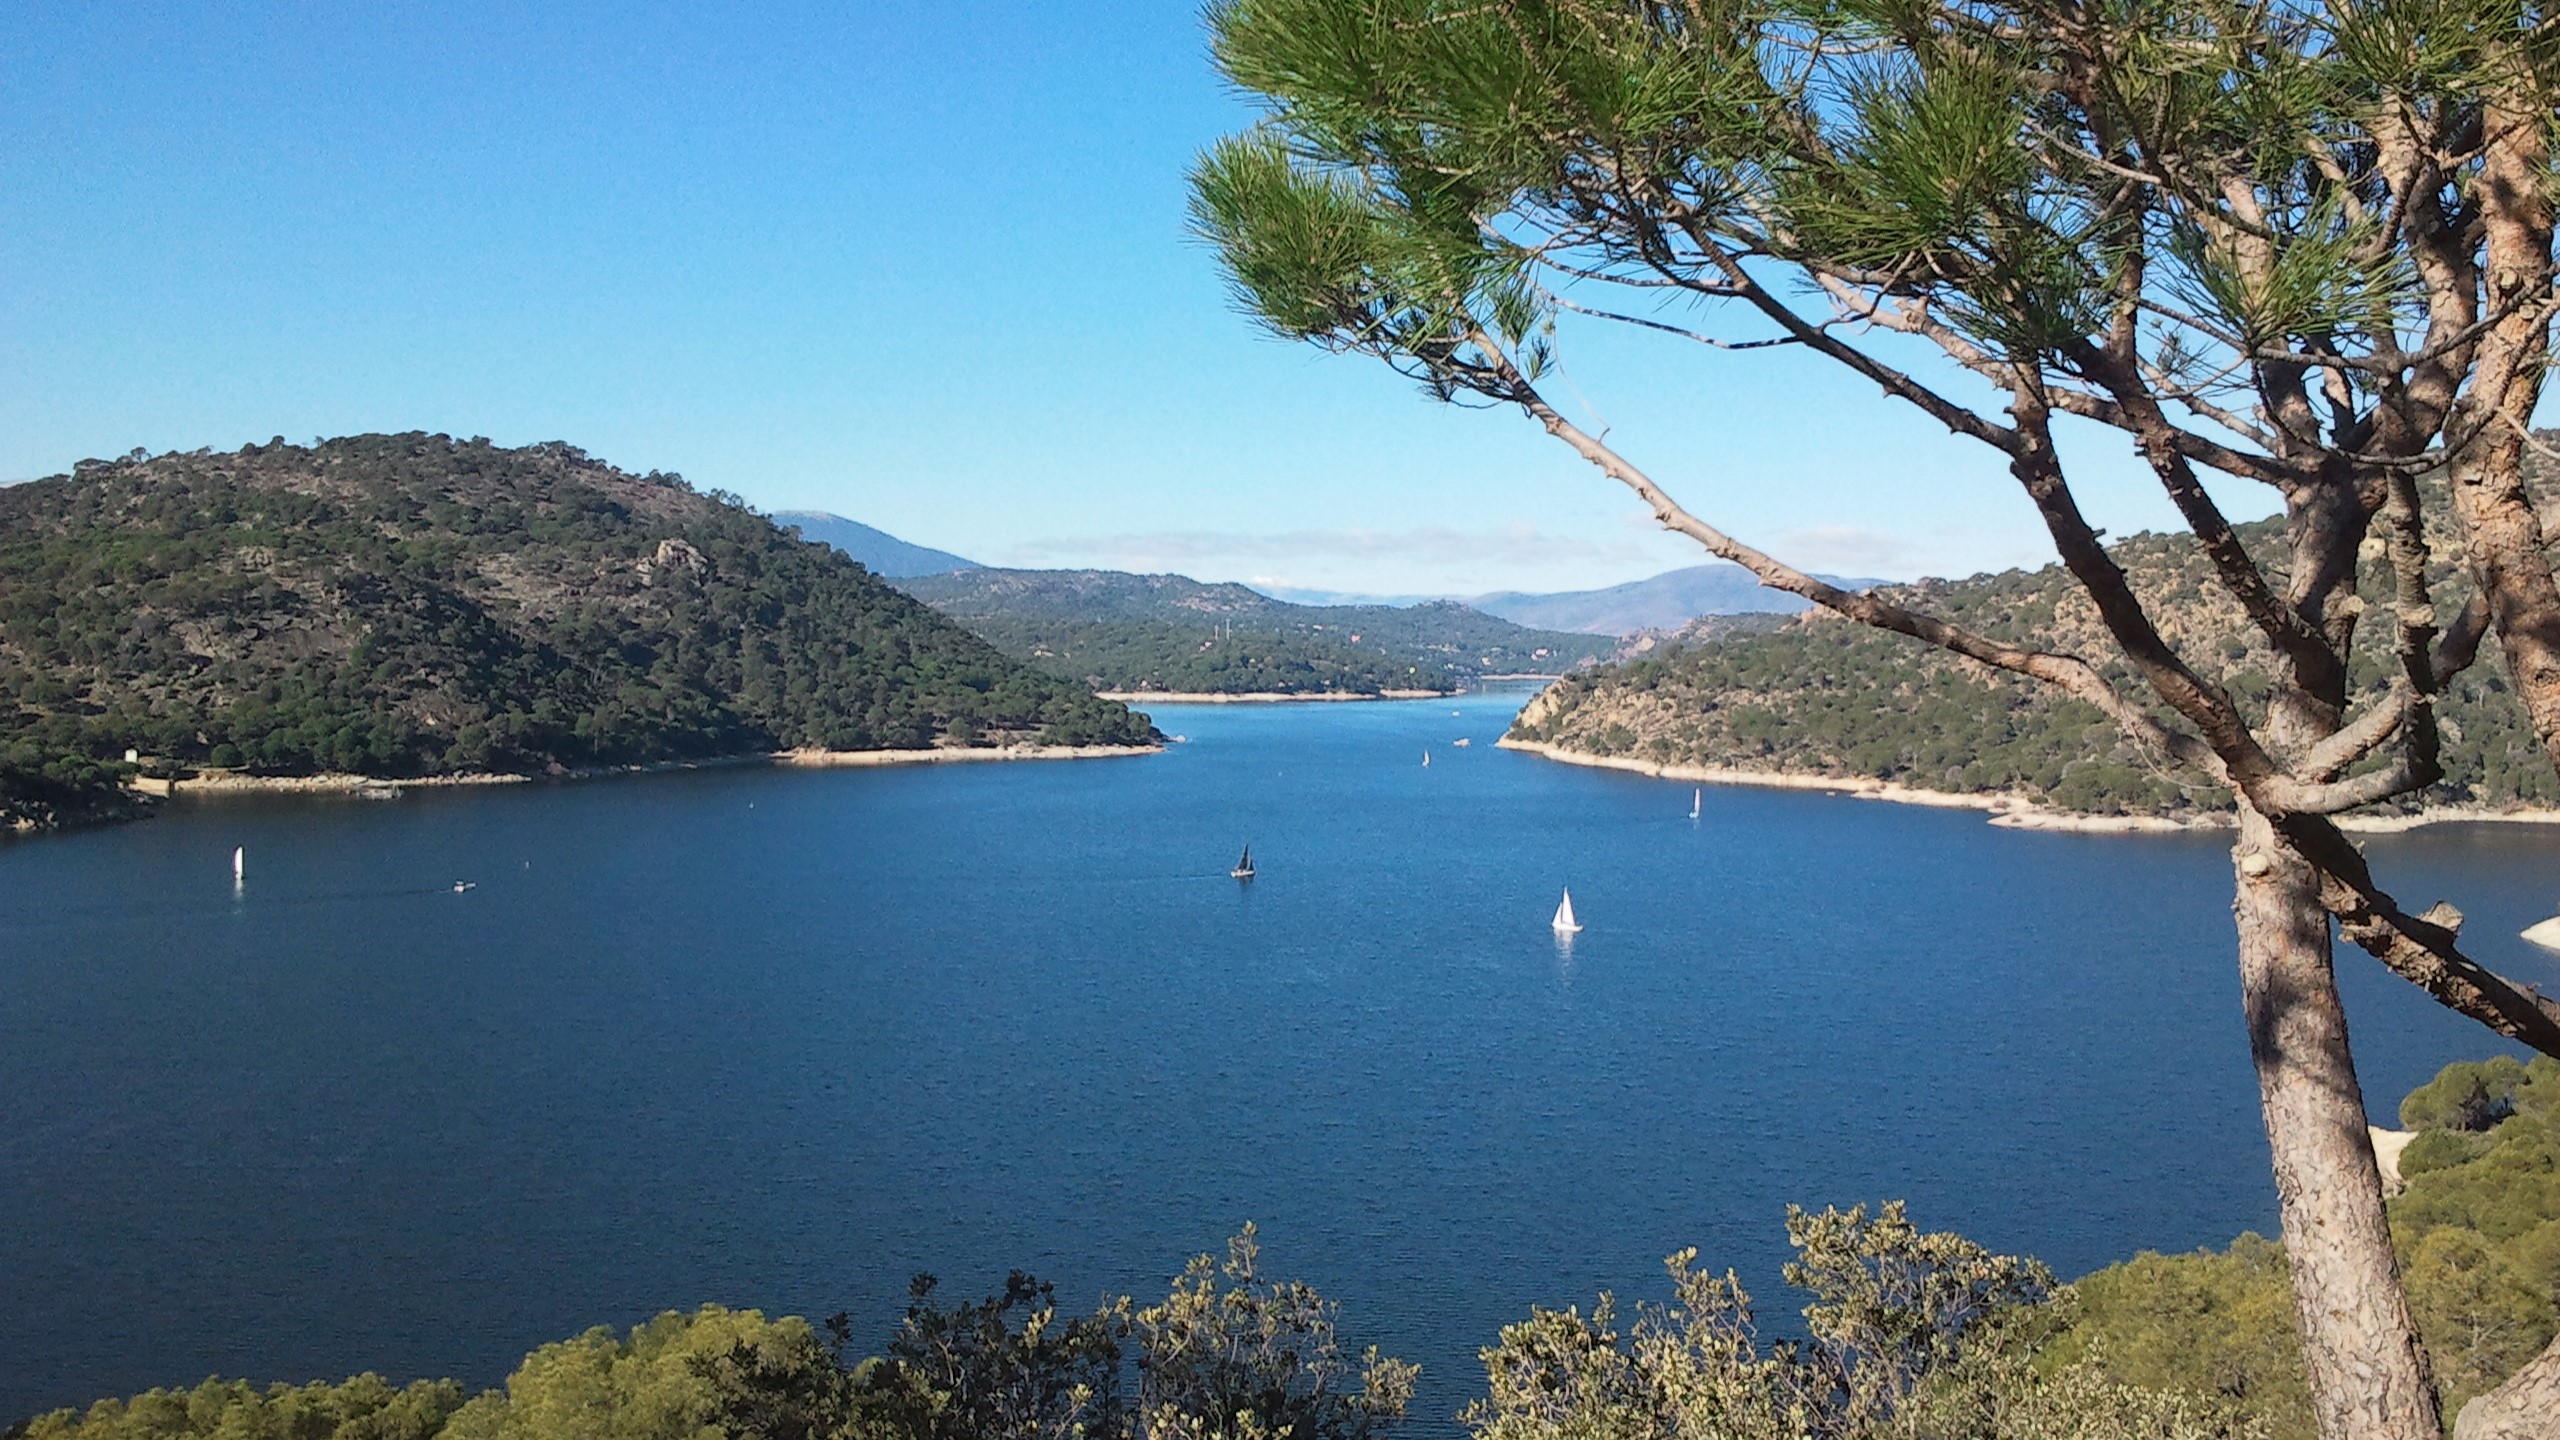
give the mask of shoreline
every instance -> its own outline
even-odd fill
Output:
[[[332,771],[306,776],[256,776],[226,773],[170,781],[143,793],[176,797],[242,794],[381,795],[412,789],[560,782],[745,766],[814,769],[1004,761],[1118,758],[1162,753],[1164,746],[1013,746],[838,751],[799,749],[621,766],[583,767],[554,774],[470,773],[403,778],[373,777]]]
[[[1098,691],[1098,698],[1129,704],[1214,704],[1247,703],[1254,704],[1389,701],[1450,698],[1464,692],[1392,689],[1376,692],[1323,691],[1301,692],[1180,692],[1158,691]]]
[[[1496,745],[1568,764],[1625,771],[1657,778],[1697,783],[1813,791],[1889,803],[1985,812],[1987,824],[2003,828],[2085,834],[2172,834],[2228,831],[2236,822],[2225,813],[2180,820],[2156,816],[2100,815],[2060,810],[2011,795],[1936,791],[1894,782],[1646,761],[1631,758],[1595,756],[1543,742],[1519,740],[1506,735]],[[2371,834],[2402,833],[2434,825],[2470,823],[2560,825],[2560,810],[2508,809],[2445,805],[2405,815],[2334,816],[2342,831]]]

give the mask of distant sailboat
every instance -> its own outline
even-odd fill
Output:
[[[245,875],[245,847],[236,847],[232,863],[232,868],[235,888],[243,884]]]
[[[1702,788],[1693,790],[1693,805],[1688,817],[1694,820],[1700,818],[1702,807]]]
[[[2546,949],[2560,951],[2560,915],[2536,923],[2520,932],[2521,938]]]
[[[1427,748],[1423,751],[1422,766],[1426,768],[1430,765],[1431,761],[1430,753]]]
[[[1562,900],[1553,917],[1552,928],[1560,935],[1568,935],[1580,932],[1584,928],[1575,917],[1569,889],[1563,891]]]
[[[1231,877],[1240,880],[1252,880],[1256,872],[1252,861],[1249,844],[1244,849],[1240,860],[1230,872]]]

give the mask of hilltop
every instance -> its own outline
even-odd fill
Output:
[[[1501,592],[1474,597],[1465,602],[1473,608],[1527,626],[1601,635],[1633,636],[1646,631],[1673,630],[1698,617],[1801,613],[1810,603],[1790,593],[1761,587],[1756,578],[1738,565],[1721,561],[1669,571],[1646,579],[1588,591],[1541,593]],[[1884,583],[1876,579],[1823,575],[1816,577],[1843,589],[1862,590]]]
[[[778,524],[796,528],[803,539],[832,545],[882,578],[896,579],[976,568],[976,562],[948,552],[912,543],[880,529],[825,511],[775,511],[771,518]]]
[[[2172,774],[2121,737],[2094,707],[1906,638],[1814,610],[1759,634],[1700,623],[1644,657],[1596,669],[1551,686],[1516,719],[1511,738],[1581,756],[1846,781],[1879,781],[1926,790],[2017,799],[2082,813],[2202,819],[2229,809],[2226,795]],[[2439,702],[2447,777],[2411,805],[2560,805],[2560,792],[2491,644]],[[2227,685],[2246,707],[2264,700],[2272,654],[2220,585],[2192,535],[2144,533],[2108,547],[2181,651],[2222,665]],[[2001,639],[2028,640],[2091,657],[2114,657],[2116,649],[2078,586],[2058,564],[2037,569],[1880,588],[1879,592]],[[2363,625],[2353,680],[2363,694],[2381,689],[2389,659],[2386,626]],[[2471,592],[2466,575],[2441,562],[2432,578],[2439,610],[2451,614]],[[2277,547],[2281,520],[2239,526],[2243,539],[2262,554]],[[2377,561],[2363,578],[2367,594],[2390,593]]]
[[[415,432],[82,462],[73,472],[0,490],[0,820],[31,827],[113,806],[108,786],[129,749],[154,768],[212,766],[283,775],[336,770],[395,778],[477,772],[534,773],[688,760],[782,748],[900,749],[1013,743],[1137,744],[1155,738],[1143,717],[1016,663],[827,546],[803,542],[727,494],[698,492],[676,475],[626,473],[563,443],[514,448]]]
[[[1002,650],[1052,674],[1112,691],[1366,693],[1397,689],[1450,690],[1488,673],[1560,673],[1611,652],[1614,643],[1605,637],[1528,629],[1450,601],[1403,606],[1307,606],[1274,599],[1242,585],[1202,583],[1179,575],[1139,575],[1113,571],[976,569],[899,581],[902,588],[964,624]]]

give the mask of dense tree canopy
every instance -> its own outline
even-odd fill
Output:
[[[0,489],[0,756],[23,793],[93,781],[128,748],[165,763],[394,776],[620,765],[790,747],[902,748],[1009,741],[1136,743],[1152,733],[1123,707],[1013,663],[824,545],[802,543],[731,497],[699,494],[675,476],[627,474],[561,444],[513,448],[410,433],[82,463],[73,474]]]

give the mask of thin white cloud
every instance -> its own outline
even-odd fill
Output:
[[[1797,568],[1828,573],[1901,578],[1916,575],[1928,562],[1930,550],[1904,537],[1868,527],[1853,525],[1826,525],[1787,530],[1775,537],[1769,552]]]
[[[1008,564],[1030,566],[1084,566],[1137,570],[1211,566],[1264,576],[1311,563],[1328,568],[1348,562],[1434,568],[1456,566],[1540,569],[1645,566],[1655,558],[1645,547],[1630,541],[1601,541],[1551,534],[1524,523],[1484,530],[1426,527],[1401,530],[1307,529],[1268,533],[1169,531],[1074,537],[1024,543],[1005,548],[996,558]]]

